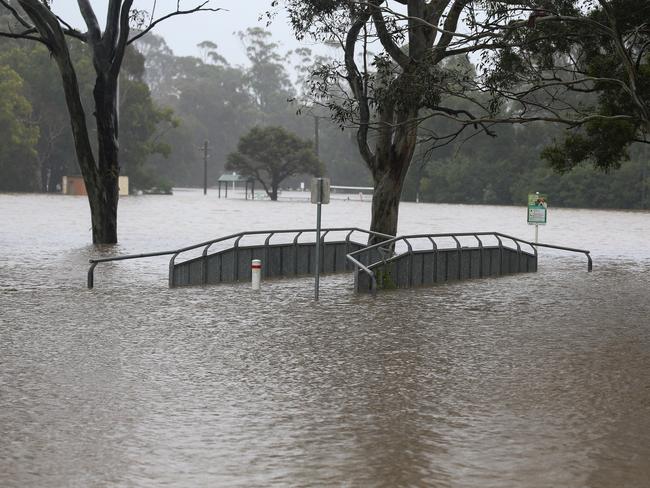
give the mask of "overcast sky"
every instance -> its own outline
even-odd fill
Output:
[[[233,65],[246,64],[245,50],[235,32],[254,26],[266,27],[266,19],[259,20],[260,16],[270,8],[271,0],[212,0],[211,6],[225,9],[217,13],[205,12],[171,18],[160,24],[153,31],[163,36],[176,55],[200,55],[196,45],[206,40],[216,43],[219,47],[219,52]],[[293,49],[299,45],[295,39],[284,15],[280,13],[268,28],[273,34],[274,41],[280,44],[283,51]],[[75,0],[54,0],[52,9],[65,20],[82,29],[84,25]],[[157,0],[156,18],[167,13],[176,6],[176,0]],[[107,0],[90,0],[102,25],[104,23]],[[135,0],[134,6],[139,9],[151,10],[154,0]],[[200,4],[202,0],[181,0],[181,9],[188,9]],[[318,46],[303,44],[318,51]]]

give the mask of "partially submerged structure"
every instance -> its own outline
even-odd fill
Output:
[[[592,271],[592,262],[589,251],[548,244],[534,243],[496,232],[432,234],[425,234],[393,237],[357,228],[332,228],[320,230],[321,251],[320,270],[321,274],[353,272],[355,292],[374,294],[380,289],[408,288],[432,285],[439,283],[518,273],[536,272],[538,265],[538,248],[543,247],[584,254],[588,261],[588,271]],[[160,256],[170,256],[168,277],[169,287],[214,285],[220,283],[247,282],[251,280],[251,261],[257,258],[263,262],[262,273],[264,278],[286,278],[311,275],[316,272],[316,229],[295,229],[245,232],[234,234],[178,249],[144,254],[91,259],[88,274],[88,288],[94,288],[94,269],[100,263]],[[370,236],[383,239],[380,243],[367,246]]]
[[[224,198],[228,198],[228,190],[230,186],[232,193],[243,186],[244,188],[245,199],[248,199],[249,186],[250,188],[251,201],[254,199],[255,182],[254,178],[243,176],[234,172],[232,173],[226,173],[220,176],[217,182],[218,190],[218,198],[221,198],[222,189],[222,185],[225,191]]]
[[[350,253],[347,258],[355,264],[355,291],[375,293],[379,289],[411,288],[432,285],[439,283],[519,273],[537,272],[538,262],[538,246],[585,254],[588,261],[588,271],[592,271],[592,262],[589,251],[554,245],[534,243],[496,232],[476,233],[426,234],[401,236]]]
[[[62,176],[61,190],[62,194],[66,195],[83,196],[88,195],[83,177],[79,175]],[[119,176],[118,181],[119,189],[119,196],[129,196],[129,180],[128,176]]]

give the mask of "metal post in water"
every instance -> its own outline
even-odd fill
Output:
[[[539,225],[537,224],[535,224],[535,242],[537,245],[538,241]]]
[[[318,301],[319,299],[319,286],[320,268],[321,234],[321,213],[322,201],[323,179],[318,177],[318,185],[317,218],[316,245],[315,268],[315,300]]]
[[[203,192],[205,196],[207,193],[207,171],[208,149],[208,143],[207,139],[204,143],[203,149],[204,169],[204,190]]]
[[[316,240],[315,273],[315,300],[319,300],[319,284],[321,257],[321,212],[322,204],[328,204],[330,199],[329,193],[330,191],[330,181],[326,178],[313,178],[311,184],[311,203],[316,204],[317,206],[317,219]]]
[[[252,285],[252,289],[258,291],[261,287],[261,273],[262,265],[261,260],[257,259],[253,259],[251,263]]]

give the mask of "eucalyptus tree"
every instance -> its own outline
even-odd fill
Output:
[[[584,17],[583,7],[572,0],[549,0],[543,4],[552,4],[550,12],[540,8],[539,3],[528,0],[284,0],[297,37],[310,36],[339,46],[342,60],[320,66],[312,75],[312,88],[315,99],[330,108],[334,118],[342,125],[356,127],[359,152],[372,174],[374,184],[371,229],[382,233],[396,234],[399,202],[404,181],[418,143],[426,141],[435,148],[480,131],[494,136],[493,124],[520,123],[542,120],[574,125],[617,116],[589,111],[576,111],[556,93],[557,82],[551,77],[522,76],[523,65],[513,61],[534,49],[535,43],[542,43],[540,26],[551,25],[545,32],[550,37],[540,53],[553,58],[552,46],[566,47],[570,30],[557,27],[568,19]],[[453,123],[448,130],[438,131],[439,124],[421,124],[425,120],[444,118]],[[477,73],[468,68],[467,57],[478,62]]]
[[[323,166],[314,152],[312,143],[299,137],[279,126],[270,126],[264,127],[256,126],[240,138],[236,151],[228,155],[227,169],[236,171],[245,176],[251,177],[260,182],[272,202],[277,200],[279,186],[282,181],[293,175],[306,174],[317,176],[323,173]]]
[[[0,191],[33,191],[39,186],[38,165],[35,149],[39,133],[38,128],[30,124],[30,119],[32,108],[29,102],[23,93],[23,82],[19,75],[8,66],[0,66],[0,132],[3,138],[0,148]]]
[[[167,132],[161,139],[171,147],[171,158],[153,157],[152,161],[158,172],[178,185],[197,186],[203,184],[203,143],[208,139],[210,147],[210,157],[208,161],[208,184],[215,183],[221,173],[228,153],[235,150],[238,139],[250,128],[261,121],[260,110],[251,94],[249,81],[244,68],[230,65],[221,54],[217,45],[208,41],[201,42],[198,46],[203,58],[189,56],[175,57],[162,38],[151,33],[138,41],[136,47],[145,55],[146,81],[152,90],[152,95],[156,103],[172,108],[180,123],[179,127]]]
[[[68,116],[61,86],[57,83],[51,83],[58,78],[58,71],[45,47],[37,43],[26,43],[3,38],[0,42],[0,65],[8,66],[15,70],[23,81],[24,94],[32,106],[30,120],[39,130],[38,142],[36,147],[39,164],[39,190],[44,192],[55,191],[67,166],[71,168],[76,166],[74,149],[69,127]],[[79,65],[81,50],[74,50],[71,54],[76,65],[80,85],[85,96],[83,102],[88,104],[92,85],[88,84],[92,70],[91,63],[83,62]],[[19,165],[22,161],[16,160],[14,164]]]
[[[445,59],[478,51],[481,45],[490,44],[494,27],[482,29],[473,24],[468,33],[461,27],[461,19],[472,19],[479,2],[468,0],[372,0],[364,1],[348,0],[308,1],[284,0],[297,37],[308,35],[340,47],[342,60],[323,66],[314,73],[311,84],[317,99],[329,107],[335,119],[343,126],[357,126],[357,143],[360,154],[371,172],[374,183],[371,230],[396,235],[400,195],[418,140],[418,128],[424,117],[444,115],[472,120],[478,117],[470,111],[441,104],[441,95],[446,92],[461,97],[467,97],[466,76],[461,71],[441,68]],[[463,129],[450,134],[440,135],[440,139],[453,140]],[[476,103],[475,109],[485,113],[486,108]]]
[[[0,32],[0,36],[37,42],[47,47],[59,70],[71,125],[77,159],[86,185],[91,213],[93,244],[109,244],[117,242],[117,221],[119,162],[118,79],[127,46],[143,36],[161,22],[175,16],[190,14],[198,12],[220,10],[209,6],[207,1],[185,10],[180,8],[180,2],[176,2],[176,9],[158,17],[133,7],[133,0],[108,0],[105,23],[103,29],[89,0],[77,0],[78,7],[85,24],[85,32],[73,27],[54,13],[51,7],[51,0],[0,0],[0,14],[10,14],[15,24]],[[70,45],[74,42],[83,42],[91,49],[95,76],[93,92],[93,112],[96,122],[97,150],[95,155],[80,91],[76,69],[70,54]],[[132,36],[131,31],[133,26],[139,27]],[[157,6],[154,0],[152,11]]]
[[[513,104],[543,100],[547,111],[555,107],[554,115],[570,125],[569,131],[563,139],[543,152],[543,156],[559,171],[568,171],[585,160],[604,170],[620,167],[621,161],[628,158],[628,149],[633,143],[650,143],[650,3],[646,0],[546,0],[535,12],[532,29],[510,31],[507,39],[518,47],[496,52],[492,86],[496,92]]]

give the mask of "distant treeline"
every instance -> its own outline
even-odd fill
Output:
[[[213,185],[224,170],[226,156],[236,148],[239,138],[254,126],[279,125],[305,139],[314,139],[317,125],[319,154],[334,184],[371,186],[371,178],[357,151],[354,131],[343,130],[329,120],[327,112],[300,110],[299,100],[306,84],[306,72],[320,61],[307,50],[283,53],[263,29],[250,29],[239,36],[250,62],[245,67],[229,65],[213,42],[199,44],[201,57],[176,57],[160,36],[147,35],[128,51],[120,83],[120,150],[122,173],[130,176],[133,188],[203,185],[203,141],[210,141],[209,183]],[[530,190],[547,193],[553,206],[625,208],[649,208],[648,152],[634,147],[630,159],[606,175],[586,165],[564,175],[556,174],[540,158],[540,152],[566,129],[542,123],[527,126],[504,126],[497,129],[495,138],[483,134],[430,151],[424,142],[411,166],[402,199],[432,202],[504,204],[523,204]],[[46,49],[40,45],[0,38],[0,186],[0,191],[57,191],[62,175],[78,173],[59,75]],[[83,45],[71,43],[81,84],[89,100],[94,79],[90,56]],[[297,187],[296,178],[285,183]]]
[[[300,110],[299,91],[307,66],[317,62],[306,49],[282,54],[265,30],[254,28],[242,33],[232,42],[241,42],[250,62],[246,67],[230,65],[219,53],[216,44],[205,42],[199,45],[201,57],[176,57],[160,36],[147,35],[127,51],[120,80],[120,172],[130,177],[132,189],[145,189],[155,186],[201,186],[203,182],[203,144],[209,142],[209,184],[213,185],[223,172],[227,155],[236,149],[239,138],[255,126],[281,126],[305,139],[314,140],[318,123],[319,154],[333,180],[369,184],[369,176],[359,157],[351,131],[343,131],[329,120],[326,111]],[[64,174],[79,174],[59,74],[46,49],[39,44],[0,38],[0,129],[7,137],[0,138],[0,191],[57,191]],[[87,107],[92,107],[91,92],[94,81],[90,54],[85,46],[71,40],[72,53]],[[93,125],[92,110],[86,109],[89,122]],[[297,185],[295,178],[286,183]]]
[[[442,203],[448,203],[520,205],[526,202],[528,193],[538,191],[548,194],[553,206],[593,208],[650,209],[650,150],[639,144],[632,148],[629,161],[623,161],[620,168],[606,173],[587,164],[580,166],[565,174],[560,174],[551,169],[540,157],[540,152],[566,129],[547,124],[537,123],[529,126],[504,126],[497,130],[497,137],[491,137],[481,134],[464,143],[435,150],[431,153],[422,152],[414,158],[403,195],[404,200],[415,200],[418,195],[420,201]]]

